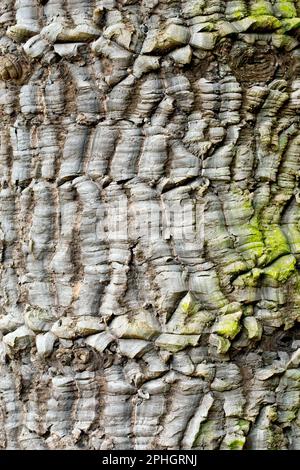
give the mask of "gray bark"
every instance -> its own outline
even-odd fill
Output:
[[[0,4],[0,249],[0,448],[11,449],[300,449],[300,336],[298,324],[300,317],[299,120],[300,100],[299,1],[189,0],[5,0]]]

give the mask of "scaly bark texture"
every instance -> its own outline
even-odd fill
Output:
[[[299,192],[300,144],[299,121],[300,99],[300,0],[259,0],[3,0],[0,5],[0,229],[1,251],[0,284],[0,447],[10,449],[243,449],[300,449],[300,332],[296,325],[300,317],[300,249]]]

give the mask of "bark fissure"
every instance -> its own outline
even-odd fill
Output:
[[[0,4],[0,369],[0,448],[17,449],[293,449],[300,449],[300,335],[299,331],[300,305],[299,117],[300,103],[299,50],[300,2],[289,0],[88,0],[68,1],[9,0]]]

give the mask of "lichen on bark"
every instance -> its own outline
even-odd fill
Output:
[[[8,0],[0,5],[0,371],[0,449],[300,449],[300,277],[299,118],[300,102],[299,1],[285,0],[47,0]]]

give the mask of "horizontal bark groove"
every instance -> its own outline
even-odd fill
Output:
[[[300,318],[299,123],[300,96],[299,51],[300,1],[189,0],[47,0],[9,0],[0,5],[0,367],[0,449],[300,449],[300,335],[298,323]]]

